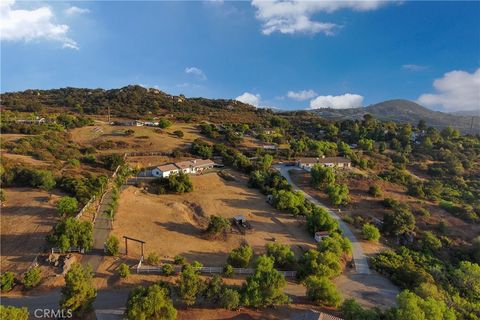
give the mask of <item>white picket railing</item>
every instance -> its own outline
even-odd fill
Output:
[[[142,265],[143,260],[141,259],[139,263],[136,268],[137,273],[152,273],[159,274],[163,273],[162,268],[163,267],[149,266]],[[223,273],[224,270],[223,267],[202,267],[198,269],[201,273],[210,274],[214,273],[216,274]],[[240,275],[250,275],[255,273],[255,269],[251,268],[233,268],[233,273]],[[296,277],[296,271],[278,271],[286,277],[290,277],[291,278]],[[174,272],[176,273],[181,272],[182,266],[174,266]]]

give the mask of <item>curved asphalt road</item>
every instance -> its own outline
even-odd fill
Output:
[[[370,274],[370,270],[368,264],[367,259],[361,247],[360,243],[348,226],[336,213],[308,194],[295,185],[291,179],[288,171],[291,169],[295,169],[295,167],[282,165],[275,165],[274,168],[278,170],[281,175],[287,179],[294,189],[303,193],[306,199],[319,206],[325,209],[333,218],[337,220],[339,224],[339,228],[346,237],[351,241],[352,245],[352,252],[353,258],[355,265],[355,269],[358,274]],[[295,170],[301,170],[300,168]]]

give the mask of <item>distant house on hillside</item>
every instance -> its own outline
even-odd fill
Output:
[[[194,159],[192,160],[188,160],[175,163],[167,164],[153,168],[151,172],[152,176],[157,177],[165,178],[173,174],[177,174],[181,172],[188,174],[193,173],[199,173],[203,171],[214,167],[214,162],[208,159],[204,160],[205,159]]]
[[[323,156],[319,158],[310,157],[308,158],[300,158],[296,160],[296,165],[301,168],[305,170],[310,171],[312,167],[318,164],[322,166],[329,167],[337,167],[342,168],[351,167],[351,162],[349,159],[342,157],[325,157]]]
[[[37,117],[36,119],[19,119],[15,121],[16,123],[29,124],[42,124],[46,122],[45,118],[41,118]]]
[[[114,122],[114,125],[121,126],[144,126],[144,122],[137,120],[133,120],[129,121],[118,121]]]
[[[262,146],[264,150],[277,150],[277,146],[272,144],[273,145],[264,145]]]

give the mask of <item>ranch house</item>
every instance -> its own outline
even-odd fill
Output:
[[[300,158],[296,161],[296,165],[301,168],[309,172],[313,166],[317,164],[327,167],[335,167],[344,168],[351,167],[351,162],[349,159],[342,157],[325,157],[323,156],[319,158],[309,157],[311,158]]]
[[[172,174],[176,174],[182,172],[187,174],[194,173],[199,173],[203,171],[214,167],[214,162],[208,159],[207,160],[201,159],[195,159],[191,160],[183,161],[164,165],[151,169],[152,176],[166,178]]]

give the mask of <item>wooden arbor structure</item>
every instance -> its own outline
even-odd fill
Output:
[[[122,237],[125,239],[125,254],[128,255],[128,240],[129,240],[140,243],[141,245],[141,253],[142,259],[144,256],[144,247],[145,241],[129,237],[125,236]]]

